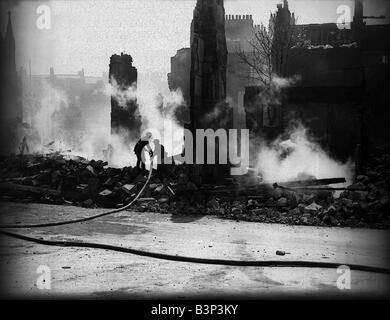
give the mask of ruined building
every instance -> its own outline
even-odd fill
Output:
[[[249,86],[252,82],[251,75],[251,70],[249,66],[243,62],[237,54],[239,50],[246,52],[251,52],[252,48],[249,42],[254,36],[254,31],[257,30],[251,15],[227,15],[225,20],[226,36],[228,51],[227,80],[227,96],[232,107],[233,113],[233,127],[237,129],[241,129],[245,128],[245,122],[244,99],[245,87]]]
[[[180,106],[176,108],[175,112],[175,116],[178,122],[182,125],[190,121],[189,116],[190,91],[190,81],[191,59],[191,48],[183,48],[178,50],[175,56],[171,57],[171,71],[168,75],[168,86],[171,91],[177,90],[179,89],[183,95],[183,99],[185,104]]]
[[[15,54],[15,40],[13,32],[11,17],[11,12],[8,12],[8,21],[4,39],[0,33],[0,46],[1,80],[2,87],[1,90],[1,96],[0,121],[2,142],[1,145],[1,150],[6,153],[15,151],[13,148],[19,144],[19,138],[16,131],[22,122],[23,113],[22,104],[20,99],[21,89],[16,69]]]
[[[245,88],[251,84],[250,73],[250,68],[242,62],[236,53],[239,48],[249,53],[251,49],[248,41],[253,38],[255,28],[252,15],[225,15],[225,31],[227,50],[227,63],[226,67],[227,71],[226,80],[226,95],[233,109],[233,128],[243,128],[245,125],[245,118],[243,105]],[[178,50],[175,56],[171,58],[171,71],[168,75],[168,82],[170,90],[175,90],[179,88],[182,92],[186,106],[179,107],[176,117],[182,124],[189,117],[190,91],[191,48],[183,48]]]
[[[227,15],[225,19],[225,29],[228,54],[227,63],[226,96],[233,108],[233,128],[249,128],[252,136],[274,138],[283,132],[291,119],[299,119],[327,151],[340,160],[344,160],[366,152],[358,150],[370,145],[369,136],[375,137],[374,141],[389,141],[389,132],[387,122],[390,104],[387,86],[389,85],[390,24],[371,24],[367,22],[380,17],[368,17],[364,15],[363,0],[355,0],[354,18],[350,24],[340,25],[333,23],[309,24],[298,24],[294,13],[290,10],[287,0],[277,6],[276,12],[270,15],[269,27],[273,34],[272,51],[272,68],[275,73],[284,78],[299,76],[299,81],[292,87],[284,91],[279,99],[275,99],[275,104],[262,105],[262,89],[251,79],[253,70],[236,55],[238,48],[251,55],[252,48],[248,44],[260,26],[254,25],[251,15]],[[189,65],[191,49],[183,48],[171,61],[171,72],[168,76],[170,89],[182,88],[186,102],[190,105],[189,90],[190,86]],[[182,107],[180,113],[185,114],[186,108]]]
[[[300,81],[283,94],[283,103],[278,105],[259,106],[261,90],[252,79],[252,69],[235,54],[240,49],[250,55],[252,50],[248,42],[252,39],[259,26],[254,25],[251,15],[229,15],[225,16],[225,29],[228,54],[227,61],[226,95],[233,108],[233,128],[249,128],[253,136],[267,136],[271,139],[283,132],[291,119],[300,119],[326,150],[341,161],[354,156],[362,145],[367,145],[368,128],[377,141],[388,140],[387,119],[389,110],[386,106],[390,104],[386,87],[389,83],[389,62],[390,24],[367,24],[368,19],[377,18],[364,16],[363,0],[356,0],[352,24],[340,25],[333,23],[309,24],[298,24],[294,13],[290,10],[287,0],[277,6],[276,12],[270,15],[269,26],[274,36],[272,46],[272,70],[280,76],[287,78],[299,75]],[[168,76],[170,89],[182,88],[186,102],[190,106],[189,95],[190,48],[183,48],[171,61],[171,72]]]
[[[350,27],[333,23],[296,25],[292,23],[294,16],[289,10],[287,0],[283,5],[279,5],[277,13],[270,17],[273,24],[290,25],[293,41],[288,48],[288,58],[284,62],[281,74],[286,77],[301,76],[299,81],[282,92],[280,105],[274,108],[262,102],[262,87],[247,87],[245,97],[245,106],[248,129],[257,136],[262,136],[267,129],[268,117],[266,111],[271,108],[276,112],[272,113],[279,117],[277,128],[272,128],[276,134],[281,134],[291,119],[300,119],[321,146],[335,157],[344,161],[352,157],[359,163],[361,156],[368,153],[367,148],[371,145],[370,137],[377,137],[371,141],[385,141],[388,137],[387,125],[389,98],[387,87],[389,84],[390,24],[366,24],[362,0],[356,0],[353,20]],[[284,112],[278,113],[278,107]]]
[[[198,0],[194,11],[194,15],[191,27],[191,60],[190,83],[190,103],[191,129],[207,127],[208,123],[205,123],[205,116],[213,111],[217,104],[224,101],[226,97],[226,79],[227,57],[227,50],[225,34],[225,20],[223,0],[214,0],[210,1],[202,0]]]
[[[230,125],[229,120],[228,108],[225,102],[226,96],[226,79],[227,57],[227,48],[225,34],[225,13],[223,0],[198,0],[194,12],[191,28],[191,60],[190,83],[190,120],[189,129],[195,134],[196,129],[215,129],[223,128],[228,129]],[[222,166],[206,165],[202,165],[195,174],[198,177],[205,181],[209,179],[223,178],[222,170]],[[228,148],[217,142],[215,150],[209,150],[205,147],[204,157],[207,159],[207,152],[215,152],[217,156],[220,148]],[[216,113],[215,110],[221,111]]]
[[[271,52],[272,58],[272,72],[277,75],[281,77],[285,77],[285,66],[289,57],[289,48],[295,44],[294,33],[295,28],[296,24],[295,14],[290,12],[287,0],[283,0],[283,4],[277,4],[277,11],[273,14],[271,13],[269,21],[269,31],[272,38]]]
[[[111,134],[118,134],[125,139],[126,143],[138,138],[140,133],[141,123],[141,117],[139,112],[137,103],[135,98],[130,100],[124,101],[114,94],[111,98]],[[127,54],[121,53],[121,55],[112,55],[110,59],[109,74],[110,82],[113,86],[115,91],[120,94],[121,91],[129,90],[135,93],[135,90],[137,82],[137,69],[132,64],[133,61],[131,56]]]
[[[228,52],[235,52],[239,48],[240,48],[246,51],[250,51],[250,46],[248,40],[253,36],[254,24],[253,20],[252,15],[234,15],[228,14],[225,18],[225,27],[226,37]]]

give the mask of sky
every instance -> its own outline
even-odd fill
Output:
[[[109,59],[112,54],[124,52],[131,54],[135,65],[141,74],[155,75],[163,79],[170,70],[170,59],[178,49],[189,46],[190,25],[196,0],[68,0],[64,1],[56,0],[49,1],[19,0],[11,4],[16,44],[18,69],[21,65],[27,69],[31,59],[32,74],[48,74],[52,65],[57,73],[75,74],[84,67],[86,75],[101,76],[103,72],[108,72]],[[312,23],[335,22],[337,18],[337,6],[345,4],[353,8],[353,0],[289,0],[289,6],[298,18],[298,23]],[[225,14],[252,14],[256,24],[268,22],[270,12],[276,10],[276,6],[282,0],[225,0]],[[365,14],[384,15],[390,16],[389,0],[366,0]],[[38,28],[36,23],[39,16],[37,9],[41,4],[48,5],[51,13],[51,28],[42,30]],[[5,31],[6,12],[3,5],[1,15],[2,19],[2,35]]]

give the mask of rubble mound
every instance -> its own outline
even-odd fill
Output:
[[[369,163],[356,178],[354,183],[337,194],[331,187],[287,188],[266,184],[246,184],[234,180],[228,185],[221,186],[207,185],[195,185],[189,178],[188,167],[184,165],[165,165],[154,171],[150,182],[141,196],[130,210],[135,211],[169,213],[177,215],[208,214],[230,219],[269,223],[278,223],[298,225],[379,228],[386,229],[390,227],[390,207],[388,191],[390,184],[390,154],[382,154],[371,159]],[[54,153],[47,155],[35,155],[13,156],[0,159],[0,179],[1,201],[35,202],[79,206],[94,208],[119,208],[130,202],[142,188],[147,178],[147,172],[134,167],[114,168],[109,167],[107,162],[91,160]]]

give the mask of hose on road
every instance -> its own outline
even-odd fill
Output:
[[[336,268],[336,269],[342,265],[346,265],[352,270],[369,272],[390,275],[390,269],[370,266],[351,264],[344,264],[329,262],[303,261],[281,260],[265,260],[261,261],[249,260],[237,260],[217,259],[190,257],[152,252],[99,243],[72,241],[60,241],[40,239],[0,230],[0,234],[11,237],[39,244],[46,245],[64,247],[76,247],[100,249],[133,254],[140,256],[148,257],[172,261],[214,265],[253,267],[289,267],[312,268]]]
[[[0,234],[14,238],[39,244],[46,245],[64,247],[76,247],[100,249],[133,254],[148,257],[172,261],[205,264],[232,266],[255,267],[290,267],[313,268],[336,268],[340,267],[341,263],[322,262],[311,261],[275,260],[265,260],[261,261],[216,259],[190,257],[152,252],[99,243],[84,242],[76,241],[62,241],[48,240],[26,236],[16,233],[0,230]],[[127,209],[133,205],[142,194],[150,180],[153,169],[153,158],[148,177],[142,188],[133,200],[128,204],[122,207],[89,217],[59,222],[36,224],[8,225],[0,225],[0,229],[21,228],[32,228],[58,226],[89,221],[94,219],[120,212]],[[346,264],[352,270],[386,274],[390,274],[390,269],[362,265]]]

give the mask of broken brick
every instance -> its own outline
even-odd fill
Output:
[[[133,190],[135,187],[135,185],[133,184],[126,184],[122,186],[121,189],[127,193],[127,194],[131,194]]]
[[[99,193],[99,195],[105,197],[109,196],[113,194],[113,192],[107,189],[104,190]]]

